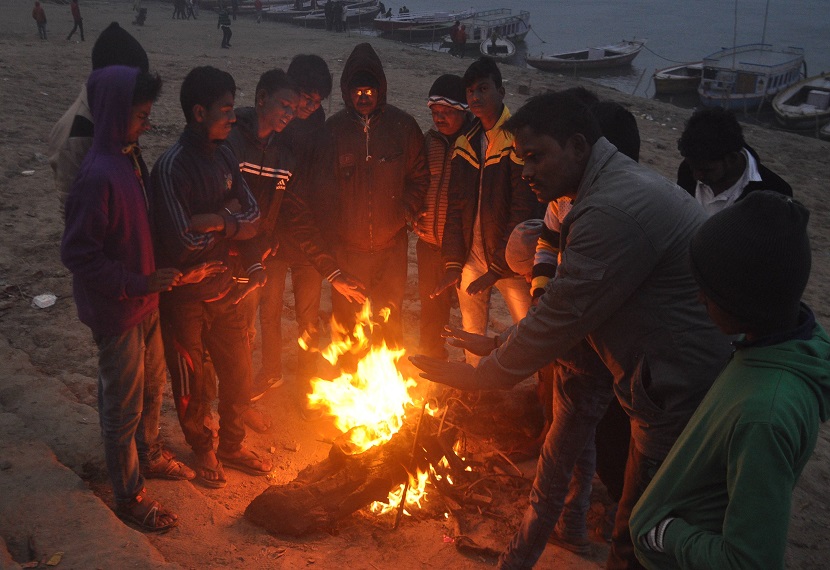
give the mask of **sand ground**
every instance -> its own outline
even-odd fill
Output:
[[[168,83],[153,113],[154,129],[142,138],[148,165],[175,140],[184,123],[178,102],[178,87],[191,66],[210,64],[231,72],[238,83],[237,105],[251,105],[258,75],[269,67],[285,67],[296,53],[318,53],[327,60],[337,80],[350,50],[358,42],[370,40],[382,57],[389,80],[389,101],[413,114],[425,130],[431,123],[425,99],[433,78],[445,72],[462,73],[469,62],[387,41],[353,34],[336,34],[268,23],[258,25],[248,16],[233,23],[232,49],[222,51],[214,14],[204,10],[197,21],[174,21],[168,3],[146,2],[148,17],[145,27],[132,26],[132,2],[89,0],[82,5],[87,41],[64,40],[72,24],[68,6],[45,2],[50,39],[39,41],[28,1],[4,2],[4,32],[0,38],[0,334],[0,532],[0,570],[62,554],[59,568],[229,568],[488,568],[493,561],[460,555],[449,540],[453,525],[437,517],[413,517],[392,532],[389,521],[361,515],[345,520],[335,533],[290,540],[269,535],[241,518],[244,507],[270,483],[286,483],[302,468],[325,457],[333,429],[324,422],[307,423],[300,418],[290,383],[295,346],[286,341],[288,387],[270,392],[260,405],[276,423],[269,433],[250,435],[249,445],[272,456],[277,467],[268,481],[228,471],[229,485],[222,490],[208,490],[190,483],[150,481],[149,492],[180,515],[181,525],[170,533],[148,537],[121,523],[110,510],[96,410],[96,352],[89,331],[77,321],[68,271],[60,264],[58,249],[63,226],[46,154],[49,130],[76,96],[89,71],[92,42],[110,21],[118,21],[144,44],[152,66]],[[747,138],[769,165],[793,185],[797,197],[811,209],[810,233],[814,252],[812,277],[805,296],[824,324],[830,323],[830,307],[826,284],[830,275],[830,210],[827,193],[830,176],[830,143],[757,127],[746,127]],[[789,568],[824,568],[830,551],[830,427],[823,426],[814,456],[795,490],[786,560]],[[679,158],[674,145],[689,111],[600,89],[599,93],[629,106],[640,122],[643,162],[672,178]],[[515,110],[529,94],[571,86],[575,80],[504,65],[507,104]],[[519,520],[520,503],[507,520],[483,518],[473,531],[479,541],[498,550],[505,546]],[[551,546],[538,567],[600,568],[608,548],[597,543],[589,557],[580,558]],[[193,458],[181,435],[168,397],[163,411],[162,433],[171,449],[187,462]],[[418,307],[413,247],[405,319],[408,346],[416,347]],[[32,297],[49,291],[57,296],[56,304],[43,310],[32,306]],[[493,328],[503,327],[509,318],[501,305],[493,311]],[[338,90],[325,105],[329,114],[342,108]],[[294,307],[286,300],[285,323],[290,327]]]

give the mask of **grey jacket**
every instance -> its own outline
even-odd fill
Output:
[[[502,345],[481,362],[475,373],[479,386],[505,386],[518,382],[546,364],[562,356],[584,337],[590,342],[614,376],[616,394],[632,420],[632,435],[638,450],[650,458],[663,459],[730,355],[730,340],[715,328],[697,297],[697,286],[691,274],[688,257],[690,239],[707,216],[693,198],[674,184],[625,156],[602,137],[594,146],[570,213],[563,221],[560,246],[563,258],[536,307],[518,324],[504,333]]]

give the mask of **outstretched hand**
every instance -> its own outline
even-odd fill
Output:
[[[442,337],[446,338],[449,345],[461,348],[479,356],[486,356],[496,348],[496,343],[494,337],[467,332],[461,329],[446,325],[442,333]]]
[[[441,294],[452,286],[459,286],[461,279],[461,271],[457,269],[447,269],[445,272],[441,280],[430,295],[430,298],[435,298]]]
[[[359,280],[351,276],[341,272],[342,273],[332,280],[331,284],[333,288],[350,302],[363,305],[366,301],[365,285]]]
[[[475,368],[469,364],[457,362],[448,362],[444,360],[437,359],[423,355],[413,355],[408,358],[414,365],[422,371],[419,377],[435,382],[447,385],[462,390],[474,390],[478,389],[475,379]]]
[[[237,289],[231,293],[235,297],[231,299],[232,304],[237,305],[246,297],[256,289],[265,285],[267,278],[264,270],[259,270],[255,271],[249,275],[249,282],[243,287],[237,287]]]
[[[220,261],[209,261],[185,270],[175,285],[195,284],[200,282],[207,278],[226,271],[227,267]]]

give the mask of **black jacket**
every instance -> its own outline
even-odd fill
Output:
[[[297,191],[304,183],[298,172],[297,162],[283,133],[273,133],[264,144],[257,138],[258,124],[255,108],[236,109],[237,120],[227,142],[239,162],[241,172],[259,205],[262,216],[257,236],[240,244],[239,249],[243,269],[250,270],[257,267],[268,248],[274,253],[279,249],[279,225],[285,225],[296,243],[319,272],[328,279],[333,279],[339,272],[337,265],[322,238],[313,215]]]
[[[756,161],[762,181],[750,181],[743,190],[737,200],[744,199],[749,192],[760,190],[767,190],[774,191],[789,196],[793,196],[791,186],[779,176],[762,164],[756,151],[747,145],[746,148]],[[684,189],[694,197],[696,193],[697,182],[692,175],[692,171],[684,159],[678,168],[677,177],[677,184]]]
[[[414,118],[400,109],[386,103],[386,80],[380,60],[370,44],[361,44],[356,47],[347,61],[341,79],[341,89],[346,108],[327,120],[326,129],[331,138],[336,185],[329,188],[325,199],[337,215],[333,221],[338,245],[352,251],[369,253],[385,250],[392,246],[409,221],[413,220],[422,207],[425,194],[429,184],[429,172],[426,165],[423,134]],[[353,109],[349,93],[349,81],[358,72],[368,72],[377,79],[379,86],[378,106],[366,120]]]

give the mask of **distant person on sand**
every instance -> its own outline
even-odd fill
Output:
[[[69,41],[77,29],[80,33],[81,41],[85,41],[83,26],[83,20],[81,16],[79,7],[78,0],[72,0],[70,6],[71,14],[73,18],[74,25],[67,38]]]
[[[46,17],[45,12],[39,1],[35,1],[34,7],[32,12],[32,16],[35,20],[37,25],[38,32],[40,39],[47,40],[46,25],[47,21]]]
[[[223,36],[221,46],[221,48],[226,49],[231,47],[229,42],[232,36],[231,25],[231,20],[228,12],[223,3],[219,7],[217,29],[221,29]]]
[[[465,25],[461,25],[457,33],[458,54],[461,58],[465,57],[466,51],[467,34]]]
[[[460,21],[456,20],[452,26],[449,31],[449,35],[451,42],[451,46],[449,52],[449,54],[453,56],[457,55],[458,49],[458,32],[460,28]]]
[[[745,198],[751,192],[758,190],[770,190],[792,197],[791,186],[775,173],[763,165],[757,153],[746,144],[740,124],[732,111],[719,108],[708,108],[696,111],[687,122],[684,130],[678,142],[678,149],[684,158],[678,170],[677,184],[695,197],[709,216]]]
[[[256,14],[256,23],[261,23],[262,17],[262,11],[263,7],[262,0],[255,0],[254,2],[254,6]]]
[[[92,144],[94,121],[88,105],[85,84],[74,102],[53,127],[49,135],[48,153],[50,165],[53,171],[61,212],[63,211],[66,198],[83,159]],[[110,65],[122,65],[139,68],[143,71],[148,71],[149,65],[147,55],[139,42],[116,22],[112,22],[99,36],[93,46],[91,57],[93,71]]]
[[[148,174],[138,146],[139,136],[150,128],[149,115],[161,88],[161,79],[133,67],[111,66],[93,71],[87,85],[90,105],[98,121],[93,146],[85,159],[67,200],[66,226],[61,245],[61,260],[73,275],[73,291],[79,319],[91,329],[98,352],[98,409],[108,475],[111,482],[118,516],[147,532],[164,531],[177,525],[179,518],[146,495],[145,478],[192,480],[196,474],[163,449],[159,436],[159,419],[166,376],[158,308],[159,292],[200,277],[198,271],[186,276],[174,268],[157,269],[154,258],[147,191]]]

